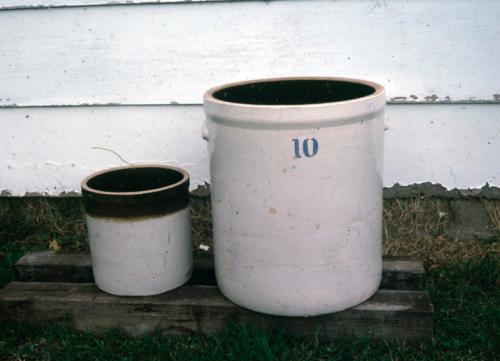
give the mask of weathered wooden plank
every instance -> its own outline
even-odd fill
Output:
[[[380,290],[368,301],[351,309],[332,314],[308,318],[292,317],[278,317],[256,313],[237,306],[225,298],[215,286],[184,286],[177,289],[160,295],[148,297],[118,297],[107,294],[99,290],[92,284],[60,283],[13,282],[0,291],[0,319],[6,319],[25,322],[38,322],[63,319],[69,317],[77,329],[97,332],[112,328],[119,328],[135,336],[159,328],[169,334],[188,333],[197,332],[207,334],[221,331],[230,322],[250,323],[257,327],[283,327],[296,334],[327,340],[351,335],[381,337],[411,341],[431,340],[432,334],[432,320],[433,308],[428,294],[424,291],[410,291]]]
[[[383,269],[383,278],[381,284],[381,288],[404,290],[419,290],[424,288],[424,280],[425,270],[422,261],[417,257],[412,257],[384,256]]]
[[[190,171],[192,190],[209,180],[209,165],[206,142],[201,139],[201,126],[204,116],[202,106],[108,106],[104,107],[40,108],[18,108],[0,109],[1,129],[0,136],[0,195],[11,196],[36,195],[54,196],[80,193],[80,180],[95,170],[126,164],[117,155],[129,162],[169,163],[183,166]],[[449,189],[463,189],[479,187],[487,182],[493,186],[500,186],[500,113],[500,105],[389,105],[385,111],[389,128],[385,133],[384,186],[390,187],[397,183],[404,185],[426,181],[440,184]]]
[[[77,282],[84,283],[93,281],[90,254],[57,254],[53,252],[34,252],[24,256],[14,265],[15,280],[22,282]],[[423,288],[423,279],[425,272],[421,260],[411,257],[384,257],[383,268],[383,277],[380,288],[386,289],[409,290],[418,290]],[[190,284],[199,285],[216,285],[212,255],[201,255],[194,256],[194,269]]]
[[[29,253],[22,257],[14,266],[15,279],[18,281],[27,282],[33,281],[44,282],[94,282],[91,265],[91,260],[89,255],[71,254],[59,254],[52,252],[36,252],[34,253]]]
[[[91,259],[89,254],[60,254],[49,251],[39,252],[28,253],[18,260],[14,266],[14,270],[15,280],[21,282],[70,282],[85,283],[94,282],[91,265]],[[190,284],[203,285],[215,285],[215,275],[213,265],[213,260],[211,256],[195,255],[193,273],[189,282]]]
[[[187,104],[200,103],[203,92],[213,85],[238,80],[274,76],[297,75],[340,75],[364,78],[380,82],[386,86],[388,98],[394,101],[437,102],[462,101],[500,101],[500,91],[498,87],[500,47],[492,46],[500,36],[500,2],[493,0],[468,1],[392,0],[381,2],[368,0],[348,1],[297,0],[291,1],[244,1],[83,7],[43,10],[0,11],[1,32],[0,91],[0,106],[16,106],[100,104]]]

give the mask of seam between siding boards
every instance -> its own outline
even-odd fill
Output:
[[[274,0],[194,0],[158,0],[154,1],[148,0],[119,0],[113,1],[108,0],[108,1],[83,2],[73,3],[61,3],[51,4],[50,1],[40,2],[35,1],[30,4],[15,5],[1,4],[0,7],[0,11],[27,10],[55,9],[62,8],[100,7],[109,6],[123,6],[146,5],[174,5],[208,3],[223,3],[246,2],[263,2],[267,3]]]
[[[132,107],[177,106],[202,106],[202,103],[181,103],[173,102],[171,103],[100,103],[68,104],[38,105],[0,105],[0,109],[8,109],[15,108],[13,109],[28,108],[47,108],[70,107],[74,108],[83,107]],[[473,101],[436,101],[432,102],[424,101],[420,102],[414,101],[387,101],[387,105],[499,105],[500,101],[482,100],[475,100]]]

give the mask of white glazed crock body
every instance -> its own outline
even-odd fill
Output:
[[[339,311],[363,302],[377,290],[381,279],[382,263],[381,249],[383,140],[385,99],[383,88],[377,84],[350,79],[330,78],[300,78],[304,79],[362,83],[374,89],[370,95],[350,100],[302,105],[259,105],[236,103],[215,98],[223,89],[252,82],[232,84],[212,89],[205,94],[204,105],[207,118],[205,136],[208,140],[211,163],[211,189],[214,229],[215,270],[218,284],[223,294],[236,303],[259,312],[288,316],[309,316]],[[294,80],[298,78],[261,80],[255,83]]]
[[[94,277],[97,286],[104,291],[112,294],[126,296],[142,296],[158,294],[175,288],[185,283],[190,278],[192,267],[192,251],[190,213],[187,201],[189,182],[186,171],[166,165],[159,168],[180,172],[184,177],[178,184],[170,185],[166,184],[162,189],[154,189],[137,192],[102,192],[90,186],[88,180],[107,172],[120,171],[125,169],[158,168],[158,165],[114,168],[92,175],[85,180],[82,186],[86,211],[86,220],[88,231]],[[183,188],[181,192],[170,196],[168,187]],[[107,199],[88,199],[93,196],[98,197],[104,195]],[[135,195],[137,199],[131,202],[127,199]],[[143,199],[145,192],[149,199]],[[157,197],[154,193],[161,193]]]
[[[117,295],[141,296],[158,294],[175,288],[183,284],[188,280],[191,270],[191,243],[185,240],[190,239],[190,229],[189,208],[167,215],[144,220],[126,221],[118,221],[108,218],[99,218],[86,215],[93,269],[95,281],[99,288],[109,293]]]

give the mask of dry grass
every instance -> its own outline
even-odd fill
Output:
[[[211,203],[209,197],[191,197],[191,216],[192,228],[193,246],[195,250],[198,250],[199,245],[204,245],[209,246],[212,250],[212,224]]]
[[[460,239],[446,237],[446,230],[449,225],[450,219],[449,204],[447,200],[440,199],[412,198],[410,199],[402,199],[388,200],[384,202],[384,254],[391,255],[414,255],[423,258],[427,266],[435,267],[439,265],[455,264],[460,261],[483,257],[489,254],[500,254],[500,243],[496,240],[487,242],[478,240]],[[494,216],[500,216],[500,202],[485,200],[483,202],[490,216],[491,223],[495,224]]]
[[[57,249],[63,252],[88,252],[88,240],[81,199],[77,198],[0,198],[0,244],[15,244],[22,249],[34,249],[53,248],[55,244]],[[192,197],[191,204],[193,243],[195,250],[201,244],[212,246],[212,224],[209,198]]]
[[[449,208],[448,201],[444,199],[411,198],[384,201],[384,254],[393,255],[414,255],[422,257],[428,266],[444,265],[483,256],[487,254],[499,254],[500,246],[498,240],[486,241],[446,238],[445,231],[449,225]],[[46,249],[57,244],[63,252],[88,252],[87,232],[82,214],[81,200],[77,198],[0,198],[0,246],[13,243],[22,250]],[[192,197],[191,205],[194,250],[201,244],[212,246],[212,224],[209,197]],[[492,225],[500,235],[500,201],[484,199],[483,203],[490,217]]]
[[[486,210],[488,214],[492,227],[495,231],[500,232],[500,200],[482,200],[482,203]]]
[[[81,199],[75,198],[61,198],[57,199],[45,198],[0,198],[0,244],[15,244],[21,249],[34,249],[47,248],[51,242],[55,241],[64,251],[73,252],[80,252],[88,250],[87,233],[82,213]]]

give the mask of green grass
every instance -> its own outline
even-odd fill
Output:
[[[429,344],[409,345],[387,341],[377,341],[368,339],[340,340],[330,343],[319,343],[315,340],[298,339],[279,330],[258,331],[250,327],[230,326],[222,334],[210,336],[195,335],[179,337],[165,336],[160,333],[134,338],[115,331],[99,335],[76,331],[67,323],[48,323],[36,326],[8,323],[0,324],[0,360],[237,360],[469,360],[498,360],[500,340],[500,261],[497,244],[463,240],[447,240],[438,234],[419,236],[411,230],[433,227],[411,215],[419,215],[421,210],[415,206],[408,206],[406,215],[397,206],[388,209],[387,224],[393,219],[392,228],[397,222],[404,223],[404,230],[387,228],[390,248],[395,253],[421,254],[429,268],[426,283],[435,307],[434,339]],[[86,251],[86,234],[78,199],[57,200],[57,205],[43,200],[22,200],[0,202],[0,287],[12,280],[12,265],[22,254],[35,249],[48,249],[48,240],[57,239],[64,251]],[[206,199],[195,204],[193,223],[196,241],[210,244],[210,225],[209,204]],[[408,238],[398,237],[407,233]]]

